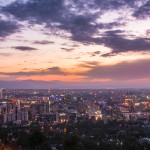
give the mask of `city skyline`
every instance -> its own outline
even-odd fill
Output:
[[[150,88],[150,73],[149,69],[150,59],[150,18],[149,16],[150,0],[107,0],[103,1],[97,0],[92,0],[88,2],[84,0],[22,0],[18,1],[14,0],[1,0],[0,9],[0,37],[1,41],[0,50],[0,88],[84,88]]]

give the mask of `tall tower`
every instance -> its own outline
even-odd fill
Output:
[[[5,89],[3,88],[1,89],[0,90],[0,99],[6,98],[5,97]]]
[[[20,109],[20,100],[14,100],[13,107],[13,119],[14,121],[21,120]]]

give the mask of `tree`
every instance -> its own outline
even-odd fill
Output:
[[[33,131],[29,138],[29,142],[30,146],[36,150],[40,150],[40,145],[41,145],[46,142],[47,139],[45,135],[43,134],[45,133],[42,133],[38,130],[34,130],[36,131]]]
[[[66,138],[64,142],[64,150],[79,150],[80,144],[81,146],[81,141],[79,137],[77,136],[70,136]]]

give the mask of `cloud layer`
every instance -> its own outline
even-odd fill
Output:
[[[89,81],[94,85],[96,80],[101,83],[109,85],[116,83],[119,85],[125,85],[125,80],[128,83],[134,80],[149,80],[150,72],[148,69],[150,62],[148,59],[142,52],[150,53],[150,38],[149,34],[150,12],[150,0],[92,0],[88,1],[84,0],[35,0],[17,1],[14,0],[0,6],[0,39],[6,50],[6,52],[0,52],[0,56],[6,58],[10,56],[14,57],[13,65],[20,65],[14,60],[18,57],[10,52],[10,47],[17,54],[22,56],[26,53],[30,53],[24,60],[30,62],[34,61],[31,66],[26,63],[25,70],[20,67],[13,69],[16,71],[1,71],[0,75],[4,76],[13,77],[16,79],[19,77],[32,76],[50,76],[55,75],[60,77],[69,76],[84,77],[81,79],[87,86]],[[127,56],[131,51],[133,55],[137,53],[141,56],[136,61],[136,58],[121,60],[122,56]],[[111,64],[104,61],[112,62],[108,60],[111,59],[114,63],[116,59],[121,59],[116,63]],[[53,62],[51,65],[46,62]]]
[[[106,78],[117,81],[125,81],[139,79],[149,78],[150,76],[150,69],[149,71],[148,67],[150,63],[150,60],[136,60],[138,61],[125,62],[121,62],[117,64],[109,65],[98,65],[97,63],[94,65],[89,65],[89,62],[85,63],[84,62],[84,67],[87,67],[91,69],[85,72],[80,74],[80,75],[84,75],[91,79],[101,79]]]
[[[93,0],[88,2],[84,0],[73,0],[69,1],[59,0],[31,0],[26,2],[22,2],[16,1],[6,6],[2,7],[2,12],[8,15],[12,15],[19,21],[26,21],[30,24],[43,24],[45,29],[54,30],[65,30],[71,34],[71,40],[83,43],[103,45],[112,49],[112,52],[116,54],[121,52],[134,51],[149,51],[150,45],[149,38],[146,39],[142,37],[136,37],[132,39],[124,35],[126,31],[121,31],[121,36],[117,30],[114,31],[113,28],[118,28],[123,25],[124,26],[128,20],[128,17],[124,17],[120,16],[116,21],[104,23],[102,19],[101,22],[96,21],[101,18],[104,14],[110,11],[115,11],[118,13],[125,10],[125,8],[128,13],[130,11],[132,16],[136,18],[148,16],[150,12],[149,10],[150,2],[145,0],[144,1],[138,0],[104,0],[106,1]],[[17,27],[16,25],[10,22],[6,22],[0,21],[0,36],[5,36],[12,33],[16,31]],[[44,41],[35,41],[34,44],[47,44],[50,42]],[[6,29],[3,24],[7,24]],[[116,9],[119,11],[117,12]]]
[[[19,28],[19,27],[18,23],[17,25],[15,21],[8,21],[2,20],[0,17],[0,37],[4,38],[5,37],[9,35],[17,32]]]
[[[12,48],[14,48],[14,49],[22,51],[28,51],[37,50],[37,49],[32,47],[26,46],[17,46]]]

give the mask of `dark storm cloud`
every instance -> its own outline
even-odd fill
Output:
[[[125,35],[125,31],[117,30],[111,30],[113,31],[108,31],[104,33],[102,37],[96,38],[94,38],[90,36],[84,36],[86,37],[80,36],[78,35],[76,40],[84,42],[91,44],[91,43],[95,43],[101,45],[103,45],[112,49],[112,52],[107,54],[101,55],[106,57],[107,55],[109,56],[113,56],[115,54],[119,54],[117,53],[132,51],[136,52],[143,51],[149,51],[150,49],[150,38],[136,38],[130,39],[126,36]],[[93,53],[95,52],[91,53],[91,57],[92,55],[95,56],[97,54],[99,54],[99,52],[97,53]]]
[[[74,48],[60,48],[63,50],[67,52],[70,52],[74,50]]]
[[[106,10],[106,11],[111,10],[120,9],[122,7],[126,6],[126,8],[128,7],[132,7],[132,8],[137,6],[137,2],[142,1],[143,0],[93,0],[89,1],[83,0],[72,0],[74,3],[75,4],[79,7],[81,8],[79,9],[85,9],[85,4],[88,11],[89,8],[97,9],[95,8],[100,8],[102,12],[103,11]]]
[[[137,51],[135,52],[142,51],[146,51],[150,50],[150,38],[139,38],[131,39],[125,38],[123,31],[117,30],[115,31],[110,31],[106,32],[106,35],[99,41],[102,43],[107,47],[110,47],[112,50],[112,54],[123,52],[132,51]]]
[[[5,37],[18,31],[19,27],[19,26],[16,22],[6,21],[5,21],[0,18],[0,37]]]
[[[17,76],[32,76],[36,75],[34,76],[39,75],[66,75],[67,73],[63,71],[62,70],[61,68],[57,67],[50,67],[52,68],[42,69],[44,70],[39,70],[33,71],[35,70],[26,72],[23,71],[17,72],[12,72],[8,73],[0,72],[0,74],[4,75]]]
[[[138,18],[142,18],[149,17],[150,13],[150,0],[148,0],[145,4],[140,7],[134,12],[133,16]]]
[[[116,55],[116,53],[110,52],[111,53],[107,53],[100,55],[103,57],[111,57]]]
[[[59,26],[59,28],[64,30],[68,30],[71,34],[72,35],[71,40],[79,42],[86,44],[90,44],[94,43],[97,44],[101,44],[101,39],[99,38],[93,38],[94,35],[100,32],[99,31],[99,30],[108,29],[110,29],[114,27],[119,27],[122,25],[119,23],[105,23],[107,24],[99,23],[99,24],[94,21],[97,19],[97,18],[98,17],[92,14],[90,15],[84,15],[72,16],[72,17],[69,22],[67,22]],[[99,36],[101,36],[100,33]]]
[[[54,42],[45,40],[41,41],[34,41],[33,44],[45,45],[50,44],[54,44]]]
[[[14,47],[11,47],[17,50],[24,51],[30,51],[37,50],[37,49],[32,47],[26,46],[18,46]]]
[[[88,55],[89,53],[91,57],[93,57],[101,54],[101,51],[97,51],[93,52],[88,52]]]
[[[150,76],[150,70],[147,68],[149,68],[150,60],[137,60],[139,61],[127,62],[123,62],[113,65],[94,65],[87,68],[91,68],[90,70],[84,73],[80,73],[80,75],[83,75],[88,77],[92,79],[99,79],[108,78],[114,80],[131,80],[138,79],[149,78]],[[85,66],[90,64],[89,63],[85,63],[84,67]]]
[[[145,51],[149,50],[150,46],[149,39],[145,39],[141,37],[135,38],[130,40],[129,37],[125,36],[125,32],[108,31],[103,35],[103,29],[107,30],[111,30],[115,27],[119,27],[124,25],[128,16],[124,17],[125,18],[120,18],[114,22],[106,23],[100,22],[98,24],[96,20],[102,16],[105,12],[122,9],[122,11],[129,9],[127,8],[138,9],[138,3],[143,1],[139,0],[93,0],[89,1],[81,0],[72,0],[68,1],[62,0],[31,0],[25,3],[16,1],[2,8],[2,12],[6,14],[11,14],[17,19],[21,21],[27,21],[31,24],[43,24],[43,26],[49,30],[63,30],[67,31],[71,34],[70,39],[74,41],[80,42],[84,44],[94,44],[103,45],[112,49],[112,51],[113,55],[122,52],[133,51]],[[149,1],[147,3],[140,7],[135,14],[135,16],[139,16],[137,14],[143,14],[141,13],[149,14],[148,7],[149,9]],[[47,44],[47,42],[35,41],[35,44]],[[104,54],[107,55],[112,55],[112,54]],[[95,12],[93,11],[98,10]]]
[[[52,28],[52,27],[60,29],[66,30],[72,34],[72,38],[70,39],[77,41],[82,41],[76,37],[79,36],[83,39],[92,35],[97,31],[97,29],[101,28],[102,26],[101,24],[95,25],[90,24],[96,19],[96,16],[92,14],[87,15],[79,15],[75,12],[70,11],[71,4],[74,2],[70,1],[70,5],[68,6],[65,5],[65,1],[61,0],[42,0],[44,1],[38,0],[32,0],[26,3],[15,2],[7,6],[2,8],[3,12],[11,14],[17,18],[18,20],[23,21],[27,20],[29,23],[33,24],[37,23],[40,24],[44,23],[46,28]],[[82,5],[75,4],[78,6],[79,12],[81,12],[80,8]],[[77,2],[80,3],[81,1]]]
[[[103,28],[103,24],[92,24],[92,22],[94,22],[96,18],[95,19],[95,15],[91,15],[93,14],[89,15],[79,15],[75,16],[77,15],[71,16],[71,18],[70,19],[65,21],[64,19],[64,22],[58,27],[61,29],[69,31],[71,34],[72,35],[70,39],[74,41],[80,42],[83,43],[92,43],[91,38],[94,34],[98,32],[98,28],[99,29]]]
[[[92,35],[97,32],[97,29],[104,28],[110,28],[109,24],[103,25],[103,23],[97,24],[91,24],[95,22],[95,19],[99,18],[103,13],[104,6],[106,5],[106,8],[109,4],[111,10],[115,7],[110,6],[115,4],[109,2],[109,0],[107,0],[108,2],[100,4],[99,5],[98,1],[93,1],[89,2],[82,0],[75,0],[69,1],[69,4],[66,4],[64,0],[31,0],[26,3],[22,3],[17,1],[7,6],[2,8],[3,12],[8,13],[13,15],[17,18],[22,21],[26,20],[30,23],[32,24],[37,23],[41,24],[42,23],[46,23],[45,27],[49,28],[53,26],[57,28],[66,30],[71,32],[73,41],[74,40],[78,40],[77,37],[80,33],[82,35],[80,35],[83,39]],[[95,10],[96,6],[98,9],[100,6],[101,10],[96,13],[91,13],[92,10]],[[116,27],[119,23],[110,23],[111,27],[115,25]],[[72,11],[73,7],[76,11]]]
[[[20,20],[25,21],[23,20],[28,20],[33,22],[40,23],[40,24],[43,23],[51,21],[56,21],[58,18],[58,21],[60,16],[63,9],[63,0],[31,0],[26,3],[21,2],[17,1],[14,2],[7,6],[2,8],[2,9],[5,13],[7,12],[13,15],[19,19]]]
[[[99,7],[105,10],[112,9],[110,10],[115,9],[117,9],[123,6],[134,7],[136,6],[138,1],[142,1],[140,0],[104,0],[106,1],[100,0],[95,0],[95,3],[99,6],[101,6]]]

